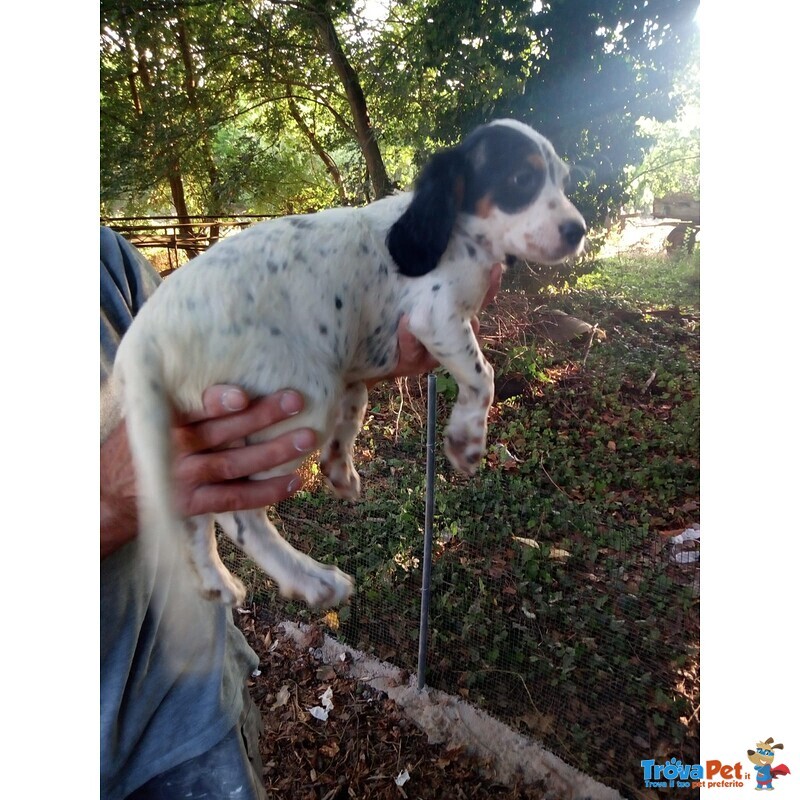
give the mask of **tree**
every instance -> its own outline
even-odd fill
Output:
[[[694,55],[696,0],[652,0],[648,4],[635,0],[579,0],[570,3],[560,0],[535,17],[537,35],[545,44],[546,59],[539,59],[535,80],[529,82],[522,97],[509,104],[512,110],[529,115],[568,160],[585,168],[588,179],[580,187],[578,198],[591,226],[618,210],[629,198],[629,187],[623,172],[627,165],[639,162],[652,140],[636,123],[643,116],[662,121],[675,117],[681,100],[671,92],[676,79]]]
[[[682,76],[674,90],[682,98],[683,110],[678,119],[659,122],[650,118],[639,119],[639,124],[646,136],[650,137],[654,143],[639,164],[629,166],[625,171],[630,189],[630,205],[641,212],[651,212],[654,198],[675,193],[689,194],[696,199],[700,199],[700,140],[699,107],[700,97],[698,68],[696,64]]]
[[[661,121],[675,117],[682,99],[671,92],[675,80],[694,56],[696,0],[553,0],[540,6],[524,0],[435,0],[431,2],[407,2],[394,7],[381,43],[381,62],[400,66],[385,73],[388,96],[382,100],[390,116],[403,121],[414,120],[419,153],[434,144],[452,144],[474,126],[489,119],[508,115],[530,123],[553,141],[557,150],[585,176],[577,198],[590,224],[601,221],[628,199],[624,167],[639,162],[653,140],[636,123],[643,116]]]
[[[331,4],[323,0],[313,0],[307,12],[322,45],[344,89],[350,109],[359,146],[363,154],[371,181],[375,200],[388,195],[391,187],[378,143],[369,117],[366,98],[358,75],[346,55],[333,21]]]
[[[692,57],[693,19],[699,0],[550,0],[388,0],[386,20],[373,28],[356,0],[127,0],[102,0],[101,115],[101,176],[104,198],[149,197],[151,203],[170,201],[180,214],[270,207],[280,213],[380,197],[396,184],[406,189],[420,165],[434,149],[456,143],[476,124],[502,116],[517,117],[543,131],[583,178],[576,198],[589,223],[599,222],[622,205],[631,195],[624,168],[640,162],[651,141],[638,119],[646,117],[661,121],[675,117],[681,98],[670,91],[676,77]]]
[[[203,59],[204,45],[202,37],[219,30],[220,14],[212,4],[191,7],[191,13],[181,5],[157,6],[133,0],[117,4],[108,2],[101,5],[101,141],[102,145],[101,174],[106,197],[127,193],[158,198],[164,182],[168,186],[170,199],[182,224],[181,235],[190,240],[190,205],[201,206],[206,214],[220,214],[224,202],[219,190],[220,176],[213,156],[213,131],[217,123],[232,113],[231,98],[220,81],[221,71],[208,69]]]

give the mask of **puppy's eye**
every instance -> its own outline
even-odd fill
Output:
[[[516,187],[524,189],[532,187],[536,179],[536,172],[532,169],[525,169],[513,174],[509,179],[511,184]]]

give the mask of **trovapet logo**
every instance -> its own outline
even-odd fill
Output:
[[[741,762],[730,764],[717,760],[708,760],[703,764],[683,764],[680,760],[673,758],[662,763],[657,763],[654,758],[640,761],[643,772],[643,783],[645,788],[656,789],[695,788],[741,788],[750,782],[755,783],[755,789],[761,791],[774,791],[773,781],[777,778],[791,774],[789,769],[785,764],[773,765],[776,750],[783,750],[784,744],[775,742],[772,736],[764,741],[756,743],[756,750],[747,750],[747,758],[753,764],[753,768],[743,766]]]
[[[727,765],[718,760],[709,760],[703,764],[685,764],[674,758],[662,764],[657,763],[654,759],[640,761],[643,770],[644,787],[656,789],[731,786],[744,787],[742,764]]]

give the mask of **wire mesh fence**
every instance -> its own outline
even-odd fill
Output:
[[[426,670],[426,684],[466,699],[543,744],[567,762],[631,797],[639,796],[641,758],[678,756],[686,763],[697,763],[699,743],[695,732],[698,628],[699,544],[694,537],[659,536],[634,522],[611,524],[559,483],[556,463],[505,461],[491,449],[484,469],[472,480],[454,474],[440,453],[436,459]],[[384,398],[372,407],[357,447],[356,464],[362,477],[362,499],[343,503],[327,493],[313,466],[304,491],[270,511],[282,534],[297,547],[324,563],[334,563],[356,578],[356,591],[348,607],[321,613],[280,598],[267,578],[224,542],[220,547],[229,566],[246,581],[254,601],[279,618],[321,624],[346,643],[412,672],[417,669],[423,572],[423,533],[426,512],[425,459],[426,436],[424,387],[420,383],[401,397]],[[445,405],[439,412],[441,426],[449,409]]]
[[[675,308],[645,310],[617,298],[590,293],[559,297],[560,312],[542,307],[543,286],[515,285],[511,275],[481,327],[482,344],[495,368],[495,403],[490,410],[489,447],[483,468],[470,480],[454,473],[439,449],[435,464],[426,663],[426,685],[460,696],[541,743],[566,762],[632,798],[644,798],[640,760],[651,758],[699,762],[699,532],[690,530],[699,518],[698,314]],[[425,464],[428,409],[424,379],[373,388],[365,424],[356,443],[355,462],[363,481],[360,501],[342,502],[328,493],[314,463],[308,466],[304,490],[268,512],[285,539],[322,562],[338,566],[356,579],[355,594],[348,606],[321,613],[280,597],[268,577],[222,537],[219,552],[249,589],[250,600],[279,620],[317,623],[347,644],[414,673],[418,668],[426,512]],[[441,432],[455,396],[455,383],[442,373],[437,421]],[[154,261],[166,275],[182,262],[155,249]],[[601,330],[576,318],[603,319],[610,343],[600,348]],[[676,789],[674,797],[695,796]]]

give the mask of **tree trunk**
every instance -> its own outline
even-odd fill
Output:
[[[173,203],[175,207],[180,227],[177,234],[177,240],[183,240],[183,247],[190,259],[202,252],[193,246],[194,232],[190,226],[191,220],[186,202],[181,170],[179,161],[177,157],[170,158],[168,179]]]
[[[333,67],[343,84],[355,125],[357,140],[365,159],[370,178],[375,200],[386,196],[392,189],[380,151],[369,118],[365,96],[358,77],[344,52],[329,12],[319,4],[310,12],[310,16],[317,30],[321,43],[332,62]]]
[[[348,204],[348,200],[341,174],[336,164],[329,154],[324,149],[314,133],[308,126],[302,116],[293,99],[289,96],[288,103],[289,110],[291,115],[300,129],[307,138],[314,150],[322,161],[337,188],[340,202],[343,206]]]
[[[186,200],[179,157],[173,153],[170,153],[167,166],[167,176],[173,203],[179,223],[176,239],[183,242],[182,247],[191,259],[200,253],[193,245],[194,233],[190,226],[190,218]],[[135,61],[135,69],[132,65],[130,84],[135,111],[138,116],[142,116],[144,112],[144,105],[153,89],[148,62],[145,54],[147,47],[135,48],[134,43],[126,38],[126,49],[131,59]],[[137,93],[135,78],[137,74],[141,84],[141,91]],[[134,55],[137,50],[140,54],[137,60]]]
[[[128,59],[130,66],[130,71],[128,74],[128,82],[136,116],[141,118],[143,111],[136,82],[137,70],[144,87],[147,88],[149,83],[149,76],[146,70],[146,63],[143,69],[138,63],[134,49],[128,34],[130,28],[124,8],[120,8],[120,13],[122,24],[120,33]]]
[[[188,101],[198,125],[198,133],[209,180],[210,203],[206,211],[213,216],[220,216],[224,210],[221,203],[218,171],[215,164],[210,140],[208,127],[204,119],[201,107],[197,97],[194,63],[192,57],[189,39],[189,34],[182,10],[180,6],[176,6],[177,27],[176,32],[179,48],[184,69],[184,87]],[[220,235],[220,226],[217,221],[209,226],[209,246],[216,242]]]

